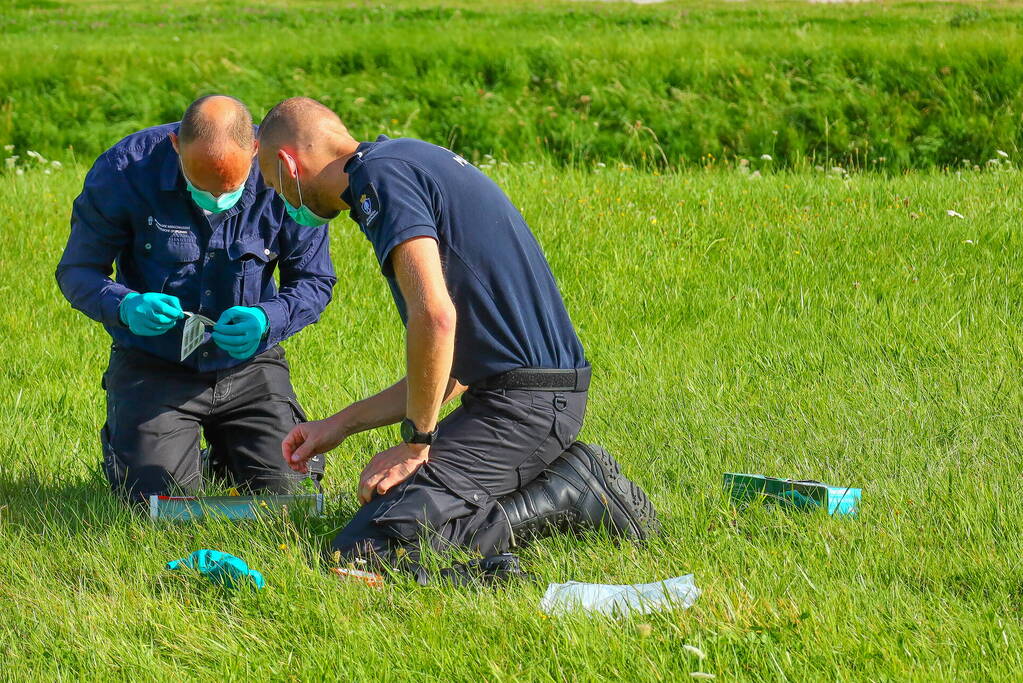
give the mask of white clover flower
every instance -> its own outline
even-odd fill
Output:
[[[19,156],[15,155],[6,158],[5,161],[6,168],[14,168],[19,157]]]
[[[11,144],[8,144],[4,146],[4,150],[9,153],[13,151],[15,149],[15,145]]]
[[[38,160],[42,159],[42,157],[39,153],[32,150],[27,150],[26,152],[26,156],[30,158]]]
[[[23,175],[24,175],[24,170],[20,168],[16,169],[16,175],[20,176]]]
[[[956,211],[949,209],[951,210],[947,210],[947,215],[951,217],[962,219],[964,219],[964,216]]]
[[[606,164],[602,162],[597,162],[596,165],[597,168],[605,168],[606,166]]]
[[[62,164],[60,161],[54,160],[50,162],[50,164],[53,168],[58,169],[62,168]]]
[[[705,658],[705,654],[698,648],[692,645],[684,644],[683,649],[696,657],[701,660]]]
[[[761,155],[760,159],[763,160],[768,161],[772,161],[772,158],[770,154],[765,154]]]
[[[996,150],[996,153],[999,157],[1004,158],[1008,158],[1009,156],[1005,151],[998,149],[1000,150]]]

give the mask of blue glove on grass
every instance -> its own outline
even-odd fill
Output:
[[[133,334],[140,336],[156,336],[164,333],[173,327],[184,315],[177,297],[161,293],[152,292],[141,294],[133,292],[124,297],[119,308],[119,315],[121,320]]]
[[[234,306],[224,311],[212,331],[212,340],[234,358],[239,359],[245,359],[251,357],[255,352],[268,328],[268,321],[266,315],[261,308],[253,307]]]
[[[248,565],[241,559],[230,554],[214,550],[204,549],[193,552],[189,557],[166,563],[166,569],[175,570],[185,567],[196,570],[207,577],[212,583],[230,588],[250,582],[253,587],[257,589],[263,588],[265,584],[264,576],[258,571],[249,569]]]

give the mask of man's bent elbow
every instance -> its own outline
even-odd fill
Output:
[[[454,336],[457,319],[457,315],[452,304],[431,307],[420,312],[410,315],[410,324],[415,324],[427,331],[433,336],[441,337]]]

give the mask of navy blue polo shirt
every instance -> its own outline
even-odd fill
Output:
[[[73,204],[70,236],[56,272],[58,284],[71,305],[105,326],[116,344],[179,363],[183,321],[160,336],[134,336],[119,318],[119,305],[129,292],[161,292],[179,297],[182,308],[217,320],[223,311],[235,305],[260,306],[266,314],[270,328],[257,354],[317,321],[329,301],[336,278],[329,254],[327,227],[306,228],[291,220],[276,193],[264,183],[254,162],[238,204],[223,213],[207,214],[195,204],[186,188],[179,159],[167,135],[180,127],[177,123],[145,129],[122,140],[99,157],[85,178],[83,190]],[[207,330],[205,341],[183,364],[200,371],[225,369],[242,363],[214,344]],[[279,273],[280,287],[275,283],[274,270]]]
[[[362,143],[346,167],[350,185],[341,198],[352,208],[350,214],[371,242],[402,319],[407,324],[406,307],[388,258],[395,246],[416,237],[431,237],[438,242],[446,283],[457,314],[452,375],[465,385],[517,368],[575,369],[586,366],[585,356],[543,252],[519,211],[493,181],[463,158],[446,149],[413,138],[389,139],[383,135],[375,142]]]

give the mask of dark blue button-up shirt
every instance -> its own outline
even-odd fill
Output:
[[[254,162],[240,201],[229,211],[208,215],[190,198],[181,172],[179,158],[167,136],[180,126],[176,123],[146,129],[125,138],[99,157],[86,177],[83,190],[73,204],[70,237],[56,272],[59,287],[72,306],[105,326],[117,345],[137,349],[175,363],[179,362],[183,321],[161,336],[134,336],[120,320],[118,307],[129,292],[161,292],[179,297],[183,310],[197,312],[215,320],[231,305],[258,306],[266,313],[270,328],[257,353],[273,346],[317,320],[329,301],[336,278],[329,254],[327,227],[305,228],[291,220],[277,194],[264,183]],[[202,371],[223,369],[241,364],[213,343],[207,331],[205,343],[183,362],[186,367]],[[279,270],[280,288],[275,284],[274,269]],[[116,262],[116,277],[111,277]]]

